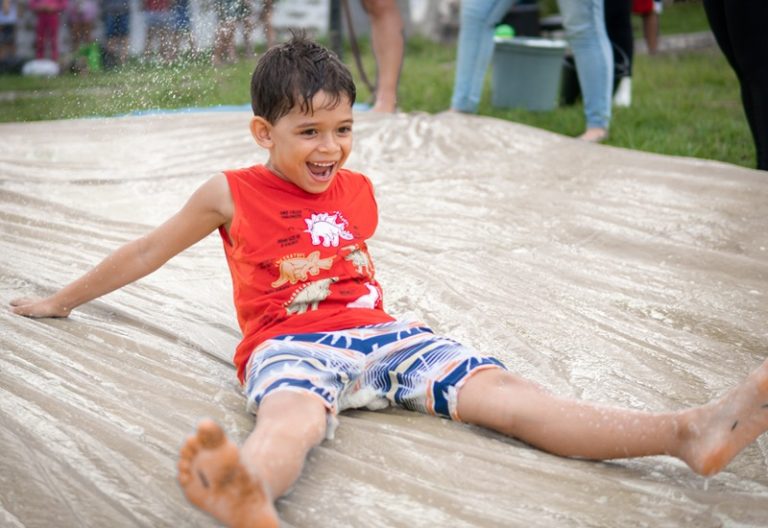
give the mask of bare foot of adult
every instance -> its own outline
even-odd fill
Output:
[[[682,432],[683,441],[679,455],[695,472],[706,476],[715,474],[725,467],[739,452],[768,430],[768,359],[755,370],[740,384],[718,400],[699,408],[693,409],[687,413],[686,419],[687,423]]]
[[[397,111],[397,102],[395,97],[391,96],[377,95],[376,99],[371,111],[375,112],[386,113],[393,113]]]
[[[599,143],[607,139],[608,135],[608,131],[603,128],[588,128],[578,139],[583,141],[595,143]]]
[[[228,439],[220,427],[211,420],[204,420],[199,424],[196,434],[188,437],[181,449],[178,467],[178,481],[189,501],[228,526],[236,528],[267,528],[278,527],[279,521],[271,499],[262,482],[247,469],[240,461],[240,452],[236,444]]]

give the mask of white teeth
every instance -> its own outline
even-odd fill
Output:
[[[330,179],[334,167],[337,162],[324,162],[320,163],[314,162],[307,162],[308,169],[312,173],[315,178],[325,181],[325,180]]]

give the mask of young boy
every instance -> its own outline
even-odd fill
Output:
[[[270,152],[267,164],[218,174],[202,185],[177,214],[142,238],[122,246],[85,275],[47,298],[13,300],[13,312],[30,317],[65,317],[78,306],[151,273],[175,255],[217,229],[220,233],[233,280],[235,303],[243,337],[234,358],[250,410],[258,415],[256,427],[239,449],[214,422],[203,421],[180,449],[178,480],[188,500],[230,526],[277,526],[275,502],[299,478],[307,453],[331,431],[336,413],[354,407],[378,408],[393,402],[406,408],[491,428],[557,455],[601,459],[667,454],[681,459],[700,475],[717,473],[747,445],[768,429],[768,360],[721,399],[701,407],[664,414],[604,407],[560,398],[507,371],[500,362],[433,333],[419,322],[394,319],[382,309],[382,294],[366,244],[378,222],[372,187],[367,177],[341,168],[351,152],[355,88],[348,70],[327,50],[298,36],[290,42],[268,50],[255,68],[251,88],[254,116],[249,127],[256,142]]]

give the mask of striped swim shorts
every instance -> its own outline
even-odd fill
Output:
[[[249,411],[255,414],[262,399],[271,392],[283,390],[309,392],[321,398],[332,414],[351,408],[380,409],[392,404],[412,410],[459,420],[456,410],[456,393],[466,379],[481,369],[506,367],[496,359],[484,356],[450,339],[436,336],[422,323],[411,321],[398,321],[338,331],[285,335],[267,340],[256,348],[248,364],[245,389]]]

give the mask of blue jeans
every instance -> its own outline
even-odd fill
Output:
[[[581,90],[583,98],[587,128],[608,128],[610,122],[613,84],[613,53],[607,34],[604,17],[604,0],[558,0],[558,5],[563,17],[563,23],[570,46],[573,52]]]
[[[611,114],[611,98],[613,82],[613,57],[604,22],[603,0],[558,0],[567,36],[575,57],[581,90],[583,95],[587,128],[608,128]],[[513,0],[462,0],[454,88],[450,108],[467,113],[476,113],[482,93],[485,74],[492,58],[494,45],[493,40],[494,28],[513,4]]]
[[[454,87],[451,105],[452,109],[472,114],[476,112],[481,98],[485,75],[493,53],[494,45],[493,38],[495,26],[503,17],[513,4],[513,0],[462,0],[461,5],[456,67]]]

